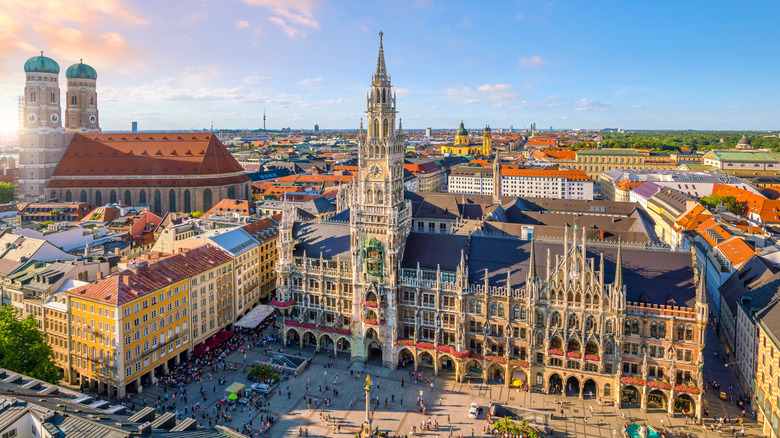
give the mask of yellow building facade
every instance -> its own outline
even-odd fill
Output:
[[[207,331],[212,334],[233,322],[232,256],[212,246],[204,246],[167,257],[153,263],[134,267],[67,292],[67,310],[70,316],[69,332],[70,354],[66,378],[71,384],[96,390],[109,396],[138,392],[145,385],[152,384],[187,357],[194,344],[192,321],[196,299],[212,303],[213,329]],[[199,284],[198,291],[203,288],[202,297],[190,284]],[[50,330],[63,331],[62,325],[53,325]]]
[[[780,384],[780,343],[774,334],[768,329],[763,320],[758,320],[758,342],[755,381],[755,388],[756,404],[753,408],[757,413],[757,419],[762,428],[763,436],[775,438],[780,436],[780,397],[777,397],[777,390]]]
[[[441,146],[442,154],[459,155],[465,155],[478,156],[476,155],[489,156],[492,154],[492,133],[490,127],[486,126],[483,132],[482,143],[471,143],[468,132],[465,128],[461,120],[460,126],[456,133],[453,144],[446,144]]]

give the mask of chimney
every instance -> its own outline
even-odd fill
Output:
[[[102,271],[97,273],[97,280],[100,280],[104,278],[104,275]]]
[[[130,276],[128,275],[122,275],[120,278],[123,283],[129,286],[131,282],[130,281]]]

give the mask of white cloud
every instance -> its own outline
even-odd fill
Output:
[[[402,95],[400,96],[407,95],[410,93],[410,90],[405,88],[397,88],[394,90],[397,95]]]
[[[477,88],[478,90],[483,92],[494,91],[507,90],[512,88],[513,87],[509,84],[498,84],[492,85],[487,83]]]
[[[299,30],[290,26],[282,19],[278,17],[269,17],[269,21],[276,25],[280,27],[285,34],[292,38],[295,38],[299,36],[305,36],[305,34]]]
[[[614,106],[614,102],[605,102],[595,101],[583,98],[574,103],[574,111],[606,111]]]
[[[631,105],[630,109],[631,108],[634,109],[638,109],[642,108],[642,106],[638,104],[634,104],[636,105]]]
[[[438,106],[433,106],[428,109],[430,111],[437,111],[443,108]]]
[[[270,9],[274,15],[269,17],[269,21],[280,27],[283,32],[288,36],[292,38],[305,37],[306,33],[300,27],[315,29],[320,29],[320,24],[315,20],[313,12],[315,7],[319,5],[320,0],[297,0],[293,1],[283,0],[242,0],[246,3],[252,5]]]
[[[470,105],[481,105],[482,103],[483,102],[479,99],[468,99],[458,102],[459,104]]]
[[[534,56],[523,57],[519,58],[519,65],[526,67],[537,67],[543,64],[544,60],[538,55],[532,55]]]
[[[303,86],[310,87],[323,85],[332,83],[332,81],[323,79],[324,78],[319,77],[317,78],[308,78],[297,82],[298,85]]]
[[[246,83],[247,84],[254,84],[258,83],[272,80],[273,78],[266,76],[261,75],[256,73],[256,74],[242,78],[242,82]]]
[[[249,27],[250,26],[248,21],[244,20],[236,20],[235,24],[235,28],[239,30],[245,29]]]

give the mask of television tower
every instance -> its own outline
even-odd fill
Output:
[[[266,128],[266,117],[265,110],[264,108],[263,121],[263,129],[265,132]]]

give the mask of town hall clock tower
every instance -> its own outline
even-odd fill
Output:
[[[372,355],[382,354],[382,361],[385,366],[392,366],[394,362],[392,347],[396,339],[396,293],[401,260],[406,239],[411,229],[411,204],[404,200],[403,169],[404,147],[400,124],[396,130],[396,97],[392,91],[390,77],[387,73],[382,42],[382,32],[376,69],[372,79],[371,89],[367,96],[367,132],[362,125],[358,138],[358,153],[359,169],[356,189],[351,203],[350,224],[354,287],[353,324],[364,336],[358,338],[353,346],[353,357],[363,355],[367,359]]]

